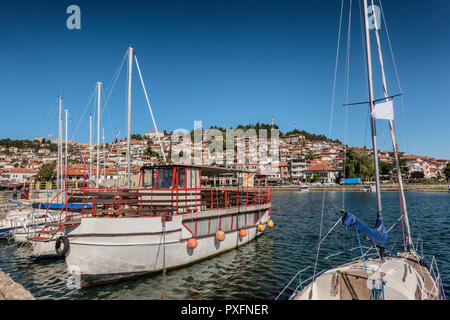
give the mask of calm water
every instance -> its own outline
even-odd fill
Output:
[[[168,299],[273,299],[299,270],[314,264],[317,248],[323,193],[278,192],[273,194],[272,216],[276,227],[267,230],[263,236],[240,248],[185,268],[168,272],[167,277],[166,293]],[[20,257],[14,244],[3,241],[0,245],[0,268],[30,291],[37,299],[160,299],[162,284],[162,275],[158,274],[108,285],[79,290],[67,289],[66,282],[68,276],[64,260],[34,260]],[[416,193],[406,193],[414,242],[420,236],[423,241],[423,251],[425,255],[435,255],[443,280],[446,295],[450,297],[450,194]],[[328,259],[333,266],[358,256],[359,249],[355,232],[339,224],[322,244],[317,271],[330,267],[324,258],[331,254],[343,251],[344,254]],[[345,193],[345,208],[372,225],[375,221],[375,193]],[[325,193],[323,236],[336,223],[343,200],[344,193]],[[389,229],[400,217],[398,195],[395,193],[382,193],[385,223]],[[401,239],[402,229],[400,222],[389,232],[390,237],[386,249],[396,252],[404,246]],[[363,240],[363,246],[368,246],[367,241]],[[307,272],[306,277],[312,274]]]

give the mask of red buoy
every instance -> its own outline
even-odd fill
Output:
[[[220,228],[216,233],[216,239],[219,241],[223,241],[225,239],[225,235],[224,230],[223,232]]]
[[[239,233],[242,238],[246,237],[247,235],[247,230],[245,229],[241,229]]]
[[[197,244],[197,240],[194,238],[192,238],[188,240],[188,247],[192,249],[196,248]]]

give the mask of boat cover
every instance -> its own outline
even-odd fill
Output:
[[[374,228],[370,228],[352,214],[346,211],[342,221],[344,225],[353,227],[364,236],[374,242],[378,246],[384,248],[386,242],[388,238],[388,236],[383,220],[381,212],[377,213],[377,219],[376,224]]]

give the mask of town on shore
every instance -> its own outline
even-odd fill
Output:
[[[248,151],[243,154],[235,149],[232,167],[257,171],[267,176],[274,186],[295,185],[304,183],[313,184],[332,185],[342,183],[343,178],[360,178],[362,182],[373,181],[372,149],[356,147],[349,148],[337,140],[331,140],[322,135],[310,134],[304,131],[295,130],[285,134],[281,133],[276,137],[255,137],[258,142],[265,138],[267,142],[267,154],[276,144],[277,152],[277,161],[272,161],[267,157],[262,162],[259,150]],[[58,154],[58,139],[51,140],[36,136],[35,140],[22,140],[0,139],[0,188],[21,188],[21,186],[39,184],[41,188],[51,188],[56,178],[56,165]],[[164,131],[151,130],[142,135],[138,134],[131,135],[130,162],[133,185],[137,184],[140,167],[150,165],[168,163],[173,159],[173,154],[177,153],[178,161],[185,164],[193,164],[194,152],[200,155],[202,164],[225,165],[222,153],[218,159],[217,152],[211,150],[215,138],[206,138],[203,133],[200,143],[192,143],[190,139],[173,139],[173,135]],[[84,160],[80,157],[71,157],[67,171],[67,182],[78,185],[87,175],[97,180],[97,185],[108,187],[124,185],[127,172],[126,154],[127,146],[127,139],[116,139],[112,142],[98,145],[73,141],[67,141],[67,155],[77,150],[84,154]],[[425,184],[446,184],[450,176],[450,161],[426,156],[400,154],[400,165],[403,178],[406,183]],[[379,151],[381,182],[395,183],[396,167],[392,151]],[[242,129],[274,128],[273,125],[238,126]],[[222,132],[225,140],[225,128],[211,127]],[[194,150],[189,157],[183,150]],[[193,136],[193,131],[185,136]]]

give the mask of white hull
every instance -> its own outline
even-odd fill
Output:
[[[32,240],[34,241],[29,241],[31,245],[31,250],[30,255],[35,258],[52,257],[56,257],[57,255],[55,250],[55,246],[57,237],[52,238],[54,239],[44,241],[40,241]]]
[[[123,219],[111,218],[92,218],[82,219],[81,225],[68,234],[70,245],[65,258],[70,272],[79,273],[82,286],[86,286],[141,274],[161,271],[164,266],[168,269],[177,268],[235,248],[251,241],[261,234],[257,229],[257,224],[248,227],[246,237],[240,237],[238,229],[227,232],[224,241],[220,242],[215,239],[215,230],[210,234],[197,238],[197,247],[193,249],[188,248],[187,242],[192,236],[188,229],[182,224],[183,215],[173,216],[173,220],[166,222],[165,241],[162,232],[162,226],[161,217],[127,218]],[[266,224],[269,219],[270,210],[265,210],[258,224]]]
[[[294,294],[290,299],[298,300],[375,300],[376,292],[372,289],[376,280],[383,279],[385,283],[383,289],[383,293],[379,298],[385,300],[415,300],[438,299],[438,295],[439,290],[435,282],[426,268],[417,263],[418,256],[400,254],[391,258],[386,258],[385,263],[378,260],[370,259],[366,260],[366,266],[362,260],[343,265],[327,271],[320,275],[300,292]]]

